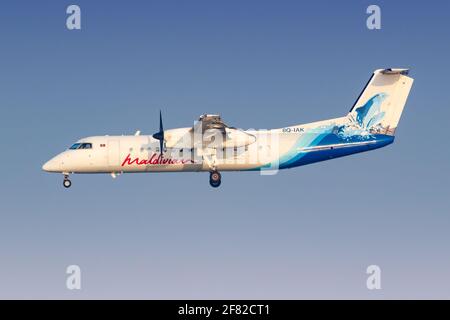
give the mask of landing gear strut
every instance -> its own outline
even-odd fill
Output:
[[[70,178],[69,180],[68,175],[64,175],[63,185],[66,189],[67,188],[71,187],[71,183],[72,185]]]
[[[210,179],[209,181],[211,186],[215,188],[219,187],[221,183],[221,174],[217,171],[212,171],[210,174]]]

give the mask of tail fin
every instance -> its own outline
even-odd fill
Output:
[[[379,69],[374,72],[350,111],[348,116],[361,127],[369,131],[373,131],[390,135],[394,135],[413,82],[414,80],[407,76],[409,69]]]

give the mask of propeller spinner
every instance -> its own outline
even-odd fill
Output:
[[[164,141],[164,131],[163,129],[162,114],[160,109],[160,119],[159,132],[156,133],[152,135],[152,137],[160,141],[160,151],[161,155],[163,153]]]

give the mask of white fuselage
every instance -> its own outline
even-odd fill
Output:
[[[224,141],[219,140],[221,135],[201,137],[199,144],[193,136],[191,128],[183,128],[167,130],[163,154],[160,150],[160,141],[148,135],[118,136],[94,136],[81,139],[75,144],[86,144],[91,147],[87,149],[69,149],[56,156],[43,165],[43,170],[50,172],[71,173],[108,173],[161,172],[230,171],[257,170],[265,169],[274,170],[288,168],[330,159],[377,148],[393,142],[389,139],[381,141],[373,136],[369,136],[354,140],[341,138],[334,129],[349,122],[346,116],[312,123],[270,130],[250,130],[246,131],[235,129],[228,130]]]
[[[77,143],[89,143],[92,147],[88,149],[65,150],[44,164],[43,169],[50,172],[75,173],[109,173],[136,172],[211,171],[211,166],[214,165],[215,170],[225,171],[240,170],[251,170],[271,162],[279,156],[279,141],[294,141],[297,134],[281,134],[281,130],[264,131],[264,135],[259,131],[244,131],[253,139],[230,139],[237,143],[223,143],[218,147],[200,147],[190,140],[182,141],[182,137],[188,135],[189,128],[167,130],[169,138],[163,153],[159,151],[159,141],[148,135],[118,136],[97,136],[80,139]]]

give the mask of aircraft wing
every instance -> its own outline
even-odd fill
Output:
[[[214,129],[219,130],[224,136],[226,133],[226,128],[228,127],[223,121],[220,116],[221,115],[217,115],[203,114],[205,115],[201,115],[197,124],[201,125],[201,131],[203,135],[206,131]]]
[[[205,115],[200,116],[199,120],[194,126],[193,130],[198,130],[197,132],[201,131],[203,138],[203,142],[207,142],[208,146],[216,148],[229,147],[238,147],[247,145],[255,142],[257,137],[244,131],[226,125],[219,115],[203,114]],[[219,135],[217,134],[221,134],[221,139],[213,138],[211,137]]]

